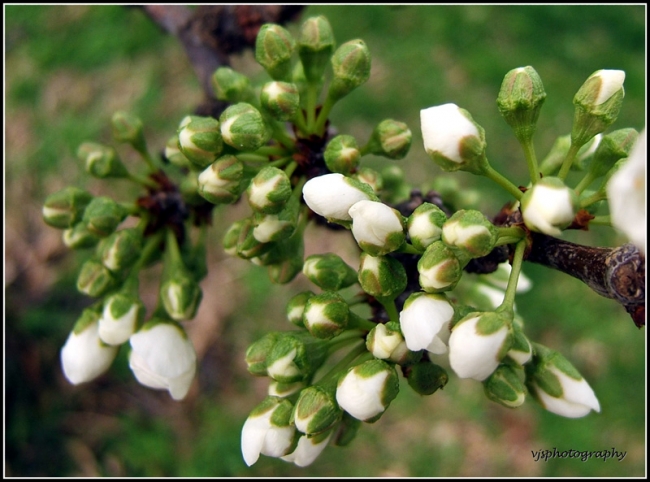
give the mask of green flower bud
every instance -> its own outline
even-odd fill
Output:
[[[514,69],[506,74],[497,98],[497,104],[501,114],[509,125],[513,128],[515,135],[520,142],[530,141],[535,131],[537,122],[546,94],[540,77],[533,67],[527,66]]]
[[[198,206],[204,204],[205,198],[200,195],[199,190],[199,172],[192,170],[185,175],[181,181],[179,188],[182,197],[186,204],[193,206]]]
[[[383,190],[383,178],[381,174],[377,171],[371,168],[364,166],[357,168],[356,172],[351,176],[355,179],[363,183],[368,184],[374,193],[378,193]]]
[[[418,262],[417,268],[419,273],[419,283],[423,290],[429,293],[439,293],[453,289],[456,286],[462,275],[462,270],[460,261],[451,248],[447,246],[441,241],[436,241],[429,245]]]
[[[246,218],[239,228],[239,234],[236,245],[236,255],[244,259],[249,259],[262,256],[272,248],[271,243],[260,243],[254,236],[254,227],[251,218]]]
[[[220,67],[216,69],[211,78],[212,85],[217,99],[223,101],[230,103],[235,103],[248,100],[252,93],[252,91],[248,77],[236,71],[229,67]]]
[[[250,345],[246,351],[245,358],[248,367],[248,371],[255,376],[268,376],[266,361],[273,347],[280,337],[282,335],[277,332],[269,332],[260,339]]]
[[[247,190],[249,202],[254,211],[269,214],[277,214],[284,208],[291,195],[292,191],[291,181],[284,171],[275,167],[268,166],[261,169],[252,180]]]
[[[297,42],[298,50],[306,79],[311,83],[318,82],[323,76],[326,67],[332,55],[335,45],[335,40],[331,27],[327,18],[321,15],[316,17],[311,17],[304,21],[301,27],[299,37]]]
[[[271,137],[271,133],[265,124],[262,114],[253,106],[242,102],[229,107],[220,115],[221,129],[221,133],[225,143],[241,151],[255,151],[267,143]]]
[[[472,210],[460,210],[455,213],[446,221],[442,227],[442,241],[449,246],[457,248],[472,258],[476,258],[485,256],[493,250],[498,238],[498,233],[497,229],[480,211]]]
[[[127,176],[128,172],[122,162],[119,158],[114,148],[100,144],[91,142],[85,142],[78,147],[77,156],[85,165],[86,172],[97,178],[122,178]]]
[[[302,257],[300,256],[295,256],[284,259],[277,263],[272,264],[268,266],[268,275],[271,282],[277,284],[285,284],[291,281],[301,272],[303,264]]]
[[[274,80],[284,81],[290,79],[291,69],[291,57],[295,47],[296,43],[290,32],[278,24],[263,24],[259,30],[256,40],[255,53],[255,57],[257,61],[267,72]]]
[[[343,97],[364,83],[369,79],[371,66],[371,56],[366,44],[363,40],[357,39],[346,42],[336,49],[331,59],[333,71],[333,78],[329,86],[328,97],[335,101]]]
[[[316,295],[311,291],[303,291],[292,297],[288,303],[286,309],[287,317],[288,321],[301,328],[304,328],[303,316],[306,305],[309,299]]]
[[[412,140],[412,133],[405,123],[391,119],[385,119],[376,126],[367,145],[363,150],[366,152],[396,160],[404,158],[410,149]]]
[[[422,361],[409,366],[407,380],[410,387],[417,393],[421,395],[430,395],[434,393],[439,389],[444,388],[448,381],[448,375],[445,369],[435,364],[428,360],[420,360]]]
[[[225,252],[231,256],[237,256],[237,245],[239,241],[239,237],[243,227],[248,223],[251,223],[249,218],[241,220],[235,221],[226,231],[223,237],[222,242],[223,248]]]
[[[377,324],[368,334],[366,338],[366,346],[368,350],[375,358],[388,360],[400,364],[409,362],[415,353],[408,350],[406,343],[397,322],[391,322],[384,324]]]
[[[321,340],[317,340],[307,333],[302,332],[282,333],[268,354],[266,363],[269,376],[278,382],[287,383],[301,382],[309,379],[322,364],[327,356],[327,344]]]
[[[342,333],[347,327],[350,314],[349,306],[341,296],[334,292],[324,292],[324,293],[311,297],[308,301],[303,314],[303,322],[305,326],[314,337],[321,339],[330,339]]]
[[[142,121],[135,115],[122,111],[118,111],[113,116],[111,121],[113,132],[113,136],[116,141],[130,144],[139,152],[143,153],[147,151],[145,138],[144,137]]]
[[[532,356],[532,346],[522,329],[517,323],[513,323],[513,334],[512,345],[507,354],[508,357],[520,366],[522,366],[530,360]]]
[[[95,197],[90,201],[85,210],[83,216],[83,221],[90,232],[101,237],[105,237],[111,234],[125,218],[127,214],[126,209],[121,206],[112,199],[108,197]]]
[[[294,408],[293,416],[293,420],[297,430],[308,435],[318,434],[330,428],[341,419],[343,412],[337,404],[335,396],[335,387],[327,387],[315,385],[302,390]]]
[[[71,249],[81,249],[94,247],[99,242],[100,238],[95,234],[89,231],[85,223],[79,222],[71,228],[67,229],[63,232],[63,241],[66,246]]]
[[[571,139],[574,145],[581,146],[598,133],[602,132],[615,122],[619,114],[624,96],[623,83],[625,79],[625,72],[621,70],[600,70],[593,73],[580,88],[573,99],[575,110]]]
[[[446,214],[436,205],[429,203],[423,203],[415,209],[407,221],[407,228],[411,243],[417,250],[424,250],[434,242],[440,240],[442,235],[442,227],[447,220]]]
[[[260,96],[260,102],[262,107],[270,116],[279,121],[288,121],[292,119],[300,107],[300,96],[298,88],[295,84],[277,81],[273,81],[265,84],[262,89]]]
[[[181,151],[179,147],[179,138],[177,134],[169,138],[166,144],[164,154],[166,159],[172,164],[178,167],[190,169],[192,164],[189,160]]]
[[[279,382],[271,379],[268,389],[268,395],[278,397],[285,398],[297,393],[307,385],[303,382],[285,383]]]
[[[603,136],[594,154],[594,157],[589,169],[591,174],[595,178],[603,176],[610,170],[619,159],[628,157],[628,156],[638,137],[638,132],[630,127],[624,129],[620,129]]]
[[[202,297],[202,292],[200,287],[193,276],[184,269],[177,268],[170,273],[160,287],[160,296],[163,305],[166,311],[171,318],[177,321],[189,320],[194,318]]]
[[[523,376],[520,378],[518,371],[522,371],[516,369],[511,366],[502,364],[483,382],[485,394],[488,399],[510,408],[521,406],[525,400],[525,387],[522,380]]]
[[[324,158],[327,167],[330,171],[340,173],[345,175],[349,175],[357,169],[361,155],[355,137],[348,135],[338,135],[328,143],[324,152]]]
[[[127,228],[115,232],[103,240],[100,245],[99,250],[102,264],[112,272],[117,273],[124,271],[131,267],[140,256],[143,243],[143,237],[141,231],[136,228]]]
[[[367,293],[376,298],[380,298],[394,299],[406,289],[407,281],[407,277],[406,272],[402,264],[395,258],[388,256],[378,256],[376,257],[364,252],[360,258],[360,264],[358,272],[358,280],[363,290]]]
[[[562,164],[570,148],[571,142],[571,135],[565,135],[557,138],[549,153],[544,159],[540,165],[540,172],[545,176],[551,176],[557,172]],[[584,170],[589,164],[600,142],[602,135],[598,134],[587,142],[579,149],[571,167],[572,170]]]
[[[404,226],[404,219],[398,211],[381,202],[366,200],[361,200],[353,205],[349,210],[349,214],[352,219],[352,233],[360,248],[371,255],[381,256],[398,249],[405,241],[406,236]]]
[[[86,207],[93,198],[91,194],[86,191],[73,186],[69,186],[60,191],[49,195],[45,200],[42,212],[44,222],[53,227],[60,229],[67,229],[72,227],[82,219],[83,213]]]
[[[281,241],[293,235],[296,229],[300,212],[300,202],[296,196],[291,196],[287,202],[283,210],[276,214],[271,214],[255,213],[253,220],[254,227],[253,231],[253,235],[259,242],[264,243]]]
[[[94,259],[90,259],[83,264],[77,279],[77,289],[81,292],[92,297],[99,297],[105,294],[117,285],[117,281],[106,267],[100,262]]]
[[[357,281],[357,273],[341,258],[337,255],[332,253],[328,253],[320,255],[312,255],[305,259],[302,270],[304,275],[313,283],[326,291],[336,291],[350,286]]]
[[[344,447],[350,444],[354,439],[362,423],[361,421],[355,418],[348,413],[344,411],[342,419],[336,430],[333,440],[333,445],[340,447]]]
[[[219,121],[211,117],[192,116],[184,117],[179,126],[178,134],[180,151],[192,164],[196,168],[203,169],[212,164],[223,150],[222,127]]]
[[[198,177],[198,191],[200,195],[208,201],[214,204],[230,204],[236,202],[239,198],[241,194],[241,184],[243,177],[244,165],[238,158],[232,155],[223,155],[204,170]]]

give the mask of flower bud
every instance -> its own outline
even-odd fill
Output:
[[[571,169],[575,171],[584,171],[591,163],[595,153],[603,137],[603,134],[597,134],[579,149],[577,154],[573,162],[572,161]]]
[[[360,256],[360,264],[358,272],[358,280],[363,290],[375,298],[394,299],[406,289],[407,283],[407,274],[402,264],[395,258],[388,256],[380,256],[376,257],[364,252]]]
[[[242,162],[236,157],[232,155],[224,155],[219,158],[204,170],[198,177],[199,194],[208,201],[214,204],[229,204],[233,203],[239,199],[241,192],[241,183],[243,176],[244,167]]]
[[[221,130],[221,134],[225,143],[241,151],[255,151],[267,143],[271,136],[270,131],[265,124],[262,114],[254,107],[250,104],[241,102],[227,108],[220,116]]]
[[[282,335],[277,332],[269,332],[261,338],[250,345],[246,350],[245,359],[248,367],[248,371],[253,375],[258,376],[268,376],[267,365],[267,359],[273,347],[280,337]]]
[[[111,345],[119,345],[127,341],[144,318],[146,309],[143,303],[137,295],[137,293],[130,293],[126,291],[121,291],[105,299],[102,315],[99,321],[99,336],[104,343]]]
[[[304,74],[308,82],[312,83],[316,83],[322,79],[326,67],[332,55],[335,45],[335,39],[330,24],[326,17],[322,16],[311,17],[304,21],[301,27],[297,43],[298,51],[303,68]]]
[[[535,131],[537,122],[546,94],[540,77],[533,67],[527,66],[514,69],[508,72],[504,78],[497,100],[499,111],[509,125],[513,128],[515,135],[520,142],[530,141]]]
[[[338,173],[333,173],[313,178],[306,182],[303,188],[303,198],[311,210],[331,221],[338,222],[350,222],[352,219],[349,213],[350,208],[357,202],[363,200],[379,200],[368,185]]]
[[[455,247],[472,258],[476,258],[488,255],[494,247],[498,239],[498,233],[497,229],[480,211],[472,210],[460,210],[455,213],[446,221],[442,227],[442,241],[449,246]]]
[[[371,255],[381,256],[398,249],[404,242],[406,238],[402,216],[398,211],[380,202],[368,200],[361,200],[353,205],[349,210],[349,214],[352,219],[352,233],[360,248]]]
[[[293,209],[287,209],[289,202],[284,210],[277,214],[269,214],[255,213],[253,225],[254,223],[253,235],[255,239],[261,243],[276,242],[290,237],[296,229],[297,223],[298,212]]]
[[[487,166],[485,134],[484,129],[475,122],[469,112],[454,104],[450,103],[432,107],[420,111],[422,134],[425,150],[431,159],[445,171],[449,172],[461,170],[481,175]]]
[[[100,262],[93,259],[88,259],[82,266],[77,279],[77,289],[81,292],[92,297],[99,297],[105,294],[117,285],[117,281],[106,267]]]
[[[180,122],[178,133],[179,143],[179,147],[182,153],[192,164],[196,168],[203,169],[212,164],[223,150],[222,128],[219,121],[211,117],[192,116],[187,116]]]
[[[87,308],[82,313],[68,337],[61,351],[60,355],[63,372],[68,381],[74,385],[90,381],[107,371],[112,363],[117,353],[117,347],[105,345],[98,336],[98,329],[99,313],[91,308]]]
[[[122,178],[128,175],[127,171],[114,148],[100,144],[91,142],[85,142],[78,147],[77,156],[85,165],[86,172],[95,177],[100,178]]]
[[[453,327],[449,341],[449,359],[451,367],[460,378],[472,378],[481,382],[495,371],[500,362],[507,353],[512,345],[512,318],[503,313],[491,312],[474,312],[464,317]]]
[[[269,252],[273,247],[271,243],[263,243],[257,240],[254,236],[254,227],[251,218],[246,218],[238,229],[238,237],[235,248],[237,256],[246,259],[250,259],[260,257]]]
[[[275,120],[282,121],[288,121],[292,119],[300,107],[300,96],[298,88],[295,84],[277,81],[273,81],[263,85],[260,97],[260,102],[263,110],[269,113]]]
[[[526,365],[526,381],[530,392],[540,403],[547,410],[558,415],[570,418],[577,418],[585,416],[592,410],[600,413],[600,405],[591,387],[570,362],[559,353],[535,343],[535,354],[531,363]]]
[[[283,170],[270,166],[261,169],[251,181],[247,191],[249,202],[254,211],[269,214],[278,214],[284,207],[292,193],[291,181]]]
[[[179,145],[179,140],[178,133],[169,138],[166,144],[164,154],[165,158],[172,164],[178,167],[186,169],[191,169],[192,164],[189,160],[181,151]]]
[[[554,177],[543,177],[533,187],[525,192],[521,199],[521,210],[524,222],[529,229],[552,236],[559,236],[562,230],[572,223],[578,208],[578,199],[574,191],[566,186],[561,179]]]
[[[370,186],[370,187],[374,193],[378,193],[383,190],[383,179],[381,174],[377,171],[373,169],[366,166],[362,166],[357,168],[355,173],[351,176],[355,179]]]
[[[288,303],[286,309],[288,321],[301,328],[304,328],[303,316],[305,308],[309,299],[316,294],[311,291],[303,291],[293,296]]]
[[[573,144],[581,146],[598,133],[602,132],[615,122],[619,114],[624,96],[623,84],[625,79],[625,72],[621,70],[598,70],[591,75],[580,88],[573,99],[575,110],[571,139]]]
[[[243,425],[241,436],[241,448],[244,460],[249,467],[259,459],[260,454],[275,457],[279,457],[289,452],[294,442],[295,434],[295,427],[289,423],[293,409],[293,405],[289,400],[270,396],[253,410]]]
[[[348,135],[338,135],[331,140],[327,145],[324,152],[324,157],[327,168],[331,171],[336,173],[340,173],[344,175],[349,175],[357,169],[361,155],[355,137]]]
[[[285,383],[278,382],[272,379],[269,384],[268,391],[268,395],[276,397],[285,398],[297,393],[307,385],[303,382]]]
[[[139,152],[143,153],[147,151],[142,122],[137,116],[123,111],[118,111],[111,118],[113,136],[116,141],[130,144]]]
[[[241,220],[235,221],[226,231],[223,237],[222,243],[224,251],[231,256],[237,256],[237,247],[242,229],[248,225],[249,228],[251,220],[247,218]]]
[[[143,237],[141,231],[137,228],[127,228],[115,232],[102,240],[99,248],[101,260],[104,266],[114,273],[123,272],[132,266],[140,256],[143,243]]]
[[[92,195],[86,191],[73,186],[69,186],[60,191],[49,195],[45,200],[42,211],[43,219],[47,225],[60,229],[67,229],[72,227],[81,220],[85,209],[92,199]]]
[[[374,359],[351,368],[347,372],[339,381],[336,393],[336,398],[341,408],[357,419],[370,423],[377,421],[399,392],[399,379],[394,366],[382,360]]]
[[[525,402],[525,387],[515,368],[502,364],[483,382],[485,394],[487,398],[506,407],[513,408],[520,406]]]
[[[434,393],[439,389],[444,388],[448,381],[448,375],[445,369],[436,364],[428,360],[423,360],[408,367],[408,375],[407,380],[410,387],[417,393],[421,395],[430,395]]]
[[[325,291],[336,291],[350,286],[357,281],[357,273],[341,258],[337,255],[332,253],[328,253],[320,255],[312,255],[305,259],[303,266],[303,274],[313,283]]]
[[[162,303],[168,315],[173,319],[177,321],[189,320],[194,318],[202,297],[202,291],[195,279],[186,269],[170,270],[170,274],[160,287],[160,295]]]
[[[603,136],[595,152],[589,169],[594,178],[604,176],[614,165],[619,160],[628,156],[638,137],[638,133],[635,129],[629,128],[620,129]]]
[[[333,445],[340,447],[344,447],[350,444],[355,438],[363,422],[353,417],[348,413],[344,411],[342,419],[336,429],[336,433],[334,434]]]
[[[310,333],[300,332],[282,333],[267,355],[266,361],[268,376],[281,383],[291,383],[305,381],[321,366],[327,355],[327,345],[321,340],[316,340]]]
[[[129,365],[139,383],[150,388],[168,390],[174,400],[182,400],[186,395],[193,381],[196,370],[196,353],[192,344],[184,330],[178,323],[169,320],[153,319],[148,322],[137,332],[130,337],[131,352],[129,356]]]
[[[63,232],[63,241],[66,246],[71,249],[81,249],[93,247],[99,242],[100,238],[96,235],[89,231],[85,223],[79,222],[71,228],[67,229]]]
[[[347,327],[349,315],[349,306],[341,296],[334,292],[326,292],[309,298],[303,314],[303,321],[305,326],[314,337],[321,339],[330,339],[342,333]]]
[[[414,210],[407,220],[407,228],[410,240],[413,246],[417,249],[423,251],[434,242],[440,240],[442,235],[442,226],[447,220],[446,214],[436,205],[429,203],[423,203]]]
[[[333,430],[330,430],[311,436],[304,435],[299,438],[295,450],[289,454],[281,457],[282,460],[293,463],[299,467],[306,467],[315,461],[315,460],[326,447],[333,434]]]
[[[390,322],[385,324],[377,324],[368,334],[366,340],[366,346],[368,350],[375,358],[387,360],[397,363],[405,363],[410,358],[410,354],[399,328],[399,324],[395,322]]]
[[[90,202],[84,211],[83,217],[83,221],[90,232],[100,237],[105,237],[113,233],[120,223],[123,221],[127,214],[126,210],[112,199],[108,197],[95,197]]]
[[[275,284],[285,284],[290,282],[301,272],[303,264],[302,258],[302,254],[298,256],[287,257],[278,262],[268,266],[268,275],[271,282]]]
[[[419,274],[419,283],[423,290],[429,293],[438,293],[451,290],[455,287],[461,278],[462,274],[462,269],[460,261],[451,248],[447,246],[441,241],[436,241],[428,246],[424,253],[418,262],[417,267]]]
[[[416,351],[424,349],[435,354],[442,354],[447,352],[446,342],[448,338],[450,329],[449,325],[454,317],[454,309],[445,295],[429,294],[419,292],[409,295],[400,314],[400,327],[409,350]]]
[[[302,390],[294,408],[293,419],[296,429],[305,434],[312,435],[322,433],[330,428],[341,419],[343,412],[336,402],[335,393],[335,387],[329,387],[314,385]]]
[[[523,332],[523,330],[515,323],[513,323],[513,334],[512,345],[507,354],[508,357],[520,366],[522,366],[530,360],[532,356],[532,346],[530,342]]]
[[[539,170],[545,176],[550,176],[556,173],[559,169],[567,155],[571,145],[571,135],[565,135],[557,138],[550,151],[541,163]],[[598,134],[584,144],[579,150],[571,166],[571,170],[584,170],[590,163],[603,135]]]
[[[239,102],[246,101],[251,96],[252,92],[250,81],[248,77],[228,67],[223,66],[216,69],[211,78],[211,82],[217,99],[223,101],[233,104]]]
[[[389,159],[398,160],[404,158],[407,154],[411,146],[412,138],[412,133],[405,123],[391,119],[385,119],[378,124],[373,131],[370,139],[364,150],[372,154],[389,158]]]
[[[291,57],[295,47],[295,41],[290,32],[278,24],[263,24],[259,30],[256,40],[255,53],[255,57],[257,61],[267,72],[274,80],[284,81],[290,79],[291,69]]]
[[[371,66],[371,60],[370,53],[364,41],[359,39],[346,42],[336,49],[331,59],[333,71],[333,78],[330,84],[328,92],[328,97],[335,101],[343,97],[364,83],[369,79]]]

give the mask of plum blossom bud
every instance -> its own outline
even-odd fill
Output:
[[[593,160],[590,164],[589,169],[594,178],[604,176],[614,165],[619,160],[628,156],[636,142],[639,134],[635,129],[629,128],[620,129],[603,136],[593,156]]]
[[[334,432],[330,430],[312,436],[302,435],[299,439],[295,450],[289,454],[281,457],[282,460],[293,463],[299,467],[305,467],[313,463],[326,447]]]
[[[257,61],[267,72],[274,80],[284,81],[290,79],[291,69],[291,57],[295,48],[296,42],[288,30],[277,24],[272,24],[268,23],[261,26],[256,39],[255,53],[255,57]]]
[[[369,167],[365,166],[362,166],[357,168],[355,173],[351,176],[355,179],[370,186],[374,193],[378,193],[383,190],[383,179],[381,174],[377,171]]]
[[[646,246],[646,228],[647,224],[646,215],[645,185],[647,156],[646,137],[646,129],[642,130],[629,156],[620,169],[613,174],[607,183],[606,187],[612,223],[618,229],[625,234],[632,243],[645,255]]]
[[[338,222],[350,222],[352,219],[349,213],[350,208],[360,200],[379,200],[368,185],[338,173],[333,173],[313,178],[306,182],[303,188],[303,198],[311,210],[331,221]]]
[[[512,408],[520,406],[524,403],[526,390],[522,380],[523,376],[520,378],[518,372],[522,371],[508,365],[502,364],[483,382],[486,396],[491,400],[507,407]]]
[[[243,426],[241,436],[241,448],[244,460],[249,467],[258,460],[260,454],[275,457],[279,457],[289,452],[294,442],[295,434],[295,427],[289,423],[293,407],[290,400],[269,396],[251,412]]]
[[[143,236],[141,231],[137,228],[127,228],[115,232],[101,241],[99,249],[102,262],[106,268],[115,273],[122,272],[131,267],[140,256],[143,243]]]
[[[366,340],[366,346],[368,350],[375,358],[387,360],[401,364],[413,359],[412,353],[407,348],[405,340],[400,331],[399,323],[395,322],[389,322],[385,324],[377,324],[368,334]]]
[[[347,42],[338,47],[331,58],[331,62],[333,70],[333,77],[328,90],[328,97],[335,101],[343,97],[364,83],[369,79],[371,66],[371,58],[370,53],[364,41],[359,39],[355,39]]]
[[[448,383],[448,375],[445,369],[435,364],[428,360],[424,359],[408,367],[408,372],[407,380],[410,387],[417,393],[423,395],[430,395],[434,393],[439,389],[443,388]]]
[[[417,267],[419,274],[419,283],[422,289],[429,293],[439,293],[453,289],[457,284],[461,278],[462,272],[461,262],[452,249],[443,243],[443,241],[436,241],[427,247],[424,253],[418,262]]]
[[[99,336],[104,343],[111,345],[119,345],[127,341],[131,335],[135,332],[139,324],[143,321],[146,309],[143,303],[139,298],[136,293],[130,293],[126,291],[121,291],[112,295],[105,300],[102,315],[99,321]]]
[[[302,24],[297,42],[298,51],[306,80],[311,83],[317,83],[323,76],[326,67],[331,57],[335,47],[335,39],[329,22],[325,16],[320,15],[306,19]]]
[[[100,144],[91,142],[86,142],[78,147],[77,156],[85,165],[86,172],[97,178],[122,178],[128,175],[127,171],[114,148]]]
[[[66,246],[71,249],[80,249],[89,248],[97,245],[100,239],[97,235],[89,231],[85,223],[80,222],[63,232],[63,241]]]
[[[234,223],[229,226],[224,235],[222,240],[222,244],[225,252],[231,256],[237,256],[237,247],[242,229],[251,222],[249,218],[245,218],[234,222]]]
[[[117,354],[117,347],[109,346],[103,343],[98,334],[98,325],[100,314],[92,308],[87,308],[82,313],[61,351],[60,355],[63,372],[68,381],[74,385],[90,381],[107,371]]]
[[[394,366],[382,360],[373,359],[351,368],[347,372],[339,381],[336,393],[336,398],[341,408],[357,419],[370,423],[377,421],[399,392],[399,379]]]
[[[308,333],[301,331],[281,334],[266,358],[268,376],[279,382],[286,383],[292,383],[306,381],[321,366],[327,355],[327,345],[321,340],[316,339]]]
[[[361,155],[356,139],[350,135],[338,135],[329,141],[324,152],[324,157],[327,168],[333,172],[348,175],[354,171],[358,166]]]
[[[500,112],[506,121],[513,129],[518,141],[529,141],[534,133],[541,108],[546,96],[541,79],[533,67],[527,66],[514,69],[506,74],[497,98],[497,104]]]
[[[453,246],[472,258],[484,257],[492,251],[498,239],[498,233],[497,229],[480,211],[472,210],[460,210],[455,213],[446,221],[442,227],[442,241],[449,246]]]
[[[202,291],[194,276],[185,269],[169,269],[169,276],[165,276],[166,280],[160,285],[160,297],[163,305],[166,311],[171,318],[177,321],[189,320],[194,318],[202,297]]]
[[[111,234],[125,218],[127,214],[126,209],[121,206],[112,199],[108,197],[95,197],[90,202],[84,211],[83,217],[83,221],[90,232],[101,237],[105,237]]]
[[[574,98],[575,112],[571,136],[572,144],[581,146],[597,134],[602,132],[615,122],[619,114],[624,96],[623,84],[625,79],[625,72],[621,70],[611,70],[605,69],[594,72],[579,89]]]
[[[246,350],[245,359],[250,373],[256,376],[268,376],[267,365],[267,359],[273,347],[280,337],[280,333],[276,332],[269,332],[260,339],[251,344]]]
[[[407,228],[410,240],[412,245],[419,250],[423,251],[434,242],[440,240],[442,235],[442,226],[447,220],[446,214],[436,205],[429,203],[423,203],[414,210],[407,220]]]
[[[82,266],[77,279],[77,289],[81,292],[92,297],[99,297],[105,294],[112,289],[116,287],[118,281],[106,267],[100,262],[94,259],[88,259]]]
[[[186,169],[191,169],[192,164],[189,160],[181,151],[179,145],[179,138],[177,133],[169,138],[165,146],[164,157],[172,164],[178,167]]]
[[[297,212],[294,214],[286,209],[277,214],[268,214],[256,213],[254,216],[254,222],[253,235],[255,239],[261,243],[266,243],[279,241],[290,237],[295,231],[297,223]]]
[[[472,378],[479,381],[485,380],[497,367],[512,345],[512,318],[505,314],[494,312],[474,312],[464,317],[453,327],[449,341],[449,360],[452,368],[460,378]]]
[[[316,294],[311,291],[303,291],[292,297],[288,303],[286,308],[288,321],[299,327],[304,327],[303,316],[305,308],[309,299]]]
[[[570,362],[559,353],[536,343],[534,346],[535,354],[531,363],[526,365],[526,375],[527,385],[532,395],[536,397],[543,407],[555,414],[570,418],[577,418],[585,416],[592,410],[600,413],[600,404],[591,387]]]
[[[396,210],[380,202],[368,200],[362,200],[352,205],[349,211],[349,215],[352,219],[352,233],[360,248],[371,255],[378,256],[385,255],[399,248],[405,241],[405,233],[403,220],[401,214]]]
[[[395,160],[403,159],[407,154],[411,146],[412,139],[412,135],[411,131],[405,123],[391,119],[385,119],[378,124],[373,131],[370,139],[364,149],[364,151],[373,154]]]
[[[232,155],[225,155],[220,157],[203,171],[198,177],[198,193],[205,199],[214,204],[228,204],[233,203],[239,199],[241,192],[241,183],[243,176],[244,167],[242,162],[236,157]]]
[[[431,159],[445,171],[463,170],[477,174],[483,173],[487,165],[487,161],[485,153],[486,147],[484,128],[475,123],[468,111],[451,103],[432,107],[420,111],[422,133],[425,150]]]
[[[143,153],[147,151],[143,130],[143,125],[141,119],[134,115],[123,111],[118,111],[113,115],[111,120],[113,137],[116,141],[130,144],[139,152]]]
[[[310,281],[326,291],[336,291],[350,286],[357,281],[357,273],[338,255],[330,253],[319,255],[312,255],[305,259],[303,267],[303,273]]]
[[[446,342],[448,338],[450,329],[449,325],[454,317],[454,309],[445,295],[428,294],[420,292],[409,295],[400,314],[400,326],[408,348],[412,351],[416,351],[424,349],[435,354],[442,354],[447,352]]]
[[[303,321],[305,326],[314,337],[322,339],[330,339],[344,331],[347,327],[350,314],[349,306],[341,296],[334,292],[326,292],[309,298],[303,314]]]
[[[532,347],[531,343],[525,335],[520,327],[515,323],[513,323],[513,334],[512,345],[507,354],[508,357],[520,366],[522,366],[528,362],[532,357]]]
[[[306,386],[305,382],[283,383],[272,380],[269,384],[268,391],[268,395],[271,396],[285,398],[297,393],[301,390]]]
[[[331,387],[327,386],[313,385],[301,391],[294,408],[293,419],[296,429],[305,434],[310,435],[321,433],[329,429],[337,422],[341,419],[343,413],[336,402],[335,393],[335,386]]]
[[[238,237],[236,245],[236,255],[244,259],[258,258],[270,251],[272,247],[271,243],[263,243],[257,240],[254,235],[254,227],[251,218],[246,218],[238,229]]]
[[[562,230],[572,223],[578,208],[578,199],[574,191],[565,185],[561,179],[554,177],[543,177],[533,187],[525,192],[521,199],[521,209],[524,222],[529,229],[552,236],[559,236]]]
[[[273,81],[265,84],[262,88],[260,96],[260,101],[263,111],[267,112],[270,116],[279,121],[288,121],[292,119],[300,107],[300,96],[298,88],[295,84],[277,81]]]
[[[227,108],[220,116],[221,132],[224,142],[229,145],[241,151],[254,151],[266,144],[269,140],[271,135],[270,131],[265,124],[262,114],[253,106],[247,103],[240,102]]]
[[[204,169],[215,161],[223,149],[223,141],[221,131],[222,127],[218,120],[211,117],[187,116],[180,122],[178,131],[179,147],[183,155],[191,162],[193,166],[200,169]]]
[[[81,220],[85,209],[94,196],[84,190],[73,186],[69,186],[60,191],[49,195],[45,200],[42,211],[43,219],[47,225],[60,229],[67,229],[72,227]]]
[[[238,72],[229,67],[223,66],[216,69],[211,78],[211,83],[217,99],[230,103],[235,103],[248,100],[252,93],[249,78],[245,75]]]
[[[184,329],[177,323],[170,320],[153,319],[148,322],[137,332],[130,337],[131,352],[129,358],[129,365],[139,383],[150,388],[168,390],[174,400],[182,400],[188,392],[194,377],[196,369],[196,352]]]
[[[268,166],[261,169],[251,181],[247,191],[250,205],[257,212],[268,214],[277,214],[282,210],[292,193],[291,183],[286,173],[279,168]]]
[[[407,283],[407,277],[406,272],[402,264],[395,258],[388,256],[380,256],[376,257],[364,252],[361,254],[358,275],[358,280],[363,290],[367,293],[376,298],[381,298],[394,299],[406,289]]]

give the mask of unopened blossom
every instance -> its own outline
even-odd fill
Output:
[[[400,316],[401,330],[409,350],[416,351],[425,349],[435,354],[442,354],[447,352],[446,342],[449,332],[449,324],[452,320],[454,315],[454,308],[445,296],[441,294],[420,293],[413,293],[406,301]]]
[[[334,432],[335,431],[331,430],[320,434],[309,437],[306,435],[301,436],[299,439],[295,450],[289,454],[281,457],[282,460],[293,463],[299,467],[305,467],[311,465],[326,447]]]
[[[396,250],[404,243],[405,237],[404,225],[400,213],[396,210],[383,203],[367,200],[363,200],[354,204],[349,210],[349,215],[352,219],[352,233],[360,248],[374,256],[381,256]]]
[[[245,463],[249,466],[253,465],[259,458],[260,454],[275,457],[280,457],[286,454],[292,445],[296,430],[289,422],[293,406],[287,399],[269,396],[251,412],[242,429],[241,438],[241,449]]]
[[[552,236],[559,236],[563,230],[573,221],[578,207],[578,200],[575,192],[564,184],[559,178],[551,177],[544,177],[523,195],[521,201],[521,209],[524,222],[529,229]]]
[[[377,199],[369,186],[356,180],[338,173],[333,173],[313,178],[306,182],[303,188],[303,198],[311,210],[331,221],[351,221],[352,219],[349,213],[350,208],[356,203],[363,200],[373,200]]]

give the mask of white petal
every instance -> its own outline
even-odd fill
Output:
[[[444,348],[434,340],[443,330],[444,326],[450,322],[453,317],[454,313],[453,307],[446,300],[433,298],[426,295],[422,295],[411,302],[400,314],[400,325],[408,348],[413,351],[417,351],[423,349],[432,348],[435,353],[442,353],[446,352],[446,347]]]
[[[90,381],[108,370],[117,353],[117,347],[102,345],[98,333],[98,323],[94,322],[85,328],[81,333],[77,334],[71,332],[60,354],[63,372],[67,379],[74,385]]]
[[[595,75],[599,75],[602,81],[600,90],[594,104],[599,105],[607,101],[618,91],[622,88],[625,78],[625,72],[621,70],[615,70],[607,69],[598,71]]]
[[[357,202],[363,200],[368,200],[369,196],[362,191],[352,186],[345,181],[345,177],[339,173],[333,173],[310,179],[303,187],[303,196],[306,203],[311,210],[324,217],[339,220],[350,221],[351,217],[348,213],[349,209]]]
[[[270,410],[258,416],[247,418],[243,426],[241,436],[241,445],[242,453],[245,463],[249,466],[253,465],[259,458],[267,433],[270,428],[270,419],[274,410]]]
[[[315,461],[315,460],[326,447],[332,435],[331,433],[330,435],[321,441],[316,443],[313,442],[313,438],[309,438],[305,436],[300,437],[296,449],[291,454],[281,457],[283,461],[292,462],[299,467],[306,467]]]
[[[342,408],[354,417],[360,420],[367,420],[381,413],[385,410],[381,400],[381,394],[384,388],[385,382],[389,375],[389,371],[381,371],[367,378],[360,377],[353,369],[344,378],[340,383],[337,389],[336,395],[337,401]]]
[[[451,103],[432,107],[420,111],[422,135],[423,137],[425,150],[428,152],[438,152],[448,159],[460,163],[463,161],[459,150],[461,140],[467,136],[474,136],[479,137],[478,131],[475,125],[460,112],[457,105]]]

